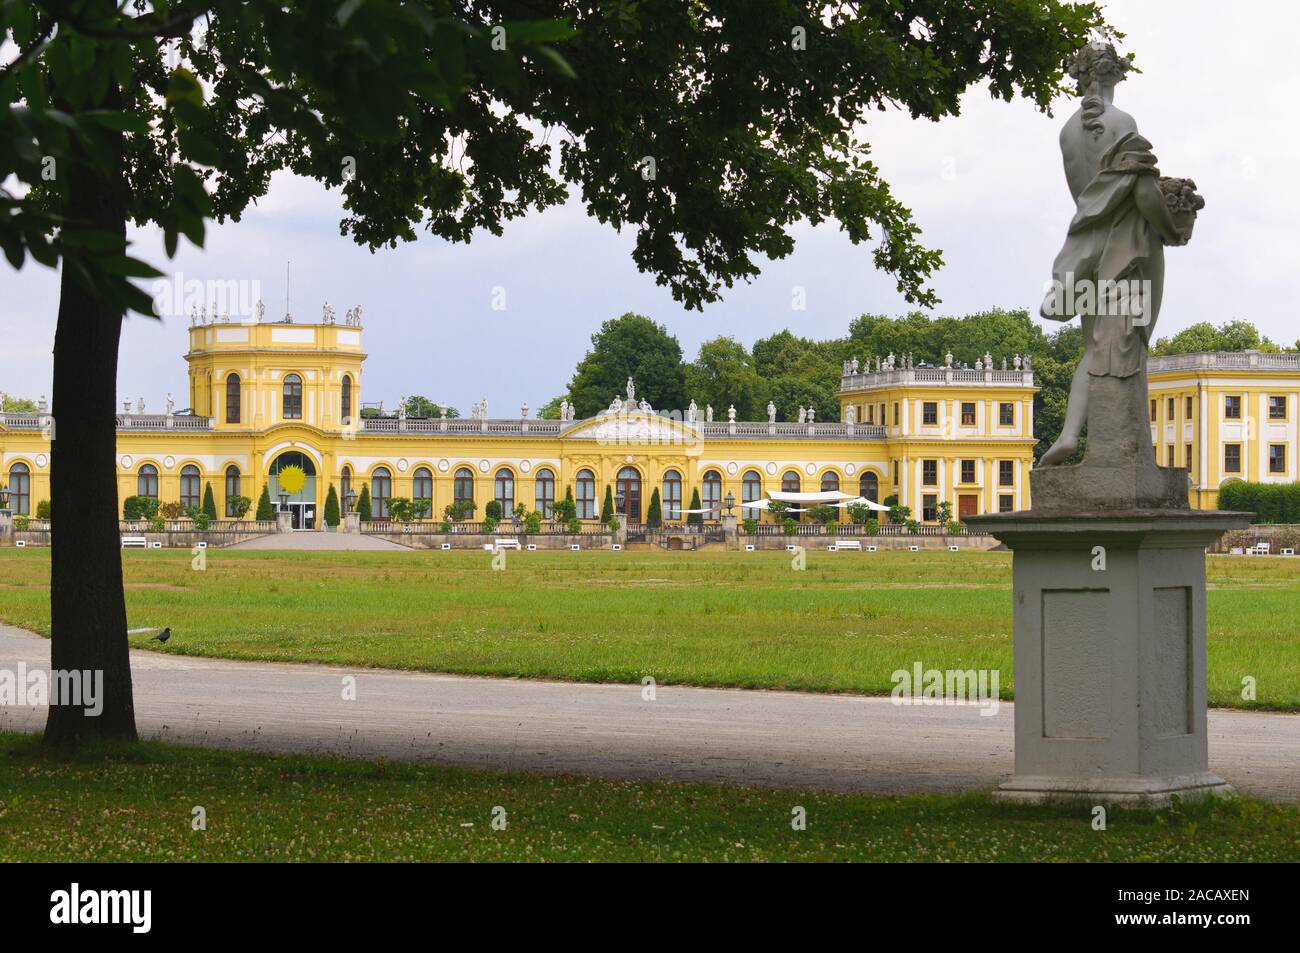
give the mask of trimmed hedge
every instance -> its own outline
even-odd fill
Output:
[[[1252,483],[1241,481],[1234,481],[1221,486],[1218,497],[1218,509],[1227,511],[1252,512],[1256,514],[1255,523],[1300,523],[1300,483]]]

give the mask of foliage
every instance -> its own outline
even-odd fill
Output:
[[[664,327],[641,315],[627,313],[618,318],[605,321],[592,338],[592,347],[576,367],[569,389],[578,418],[590,417],[607,408],[614,396],[624,399],[627,379],[633,377],[637,390],[637,400],[644,398],[656,409],[682,409],[685,405],[685,378],[680,344]]]
[[[1263,524],[1274,523],[1295,524],[1300,523],[1300,482],[1288,483],[1254,483],[1242,481],[1231,481],[1223,485],[1219,490],[1217,506],[1219,510],[1228,511],[1250,512],[1256,514],[1255,522]]]
[[[606,491],[602,505],[600,518],[602,523],[608,523],[609,519],[614,516],[614,504],[613,499],[612,488],[607,484]]]
[[[42,500],[37,503],[35,511],[35,515],[38,519],[49,520],[51,517],[51,508],[50,501],[46,500]]]
[[[228,511],[233,518],[238,519],[244,518],[252,507],[252,501],[249,497],[241,495],[236,495],[227,498],[227,503]]]
[[[327,526],[333,527],[337,527],[341,520],[340,508],[338,496],[334,484],[330,483],[328,488],[326,500],[324,508],[324,521]]]
[[[363,482],[357,503],[357,510],[359,521],[364,523],[372,521],[372,502],[368,484]]]
[[[662,509],[659,490],[657,486],[653,491],[647,512],[646,521],[646,525],[651,528],[659,528],[662,524]]]
[[[790,517],[786,517],[782,522],[784,535],[791,538],[797,534],[797,521]]]
[[[208,517],[209,521],[213,521],[217,519],[217,512],[211,482],[206,482],[201,508],[204,514]]]
[[[255,520],[261,522],[268,522],[275,520],[275,513],[270,499],[269,490],[269,484],[264,484],[258,499],[257,509],[255,515]]]
[[[687,524],[699,526],[704,524],[704,514],[699,512],[692,512],[687,514]],[[700,495],[698,487],[693,489],[689,507],[690,510],[700,510],[702,507]]]

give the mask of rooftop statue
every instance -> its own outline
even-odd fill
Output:
[[[1044,318],[1066,322],[1077,315],[1082,319],[1085,352],[1073,380],[1062,434],[1041,460],[1042,468],[1063,463],[1075,450],[1092,402],[1101,400],[1094,417],[1115,423],[1117,433],[1139,430],[1147,437],[1112,447],[1108,436],[1097,449],[1114,462],[1152,455],[1146,412],[1146,354],[1160,309],[1164,280],[1164,246],[1185,244],[1190,238],[1196,211],[1205,204],[1188,179],[1161,179],[1151,143],[1139,134],[1134,117],[1113,105],[1114,89],[1131,67],[1108,42],[1096,42],[1076,52],[1068,73],[1077,81],[1082,103],[1059,135],[1066,179],[1077,208],[1054,264],[1052,285],[1039,310]],[[1090,427],[1089,454],[1102,430]]]

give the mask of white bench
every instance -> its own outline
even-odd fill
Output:
[[[495,547],[498,552],[505,549],[521,550],[521,543],[516,539],[512,538],[500,539],[495,539]]]
[[[148,542],[144,536],[121,536],[121,548],[148,548]]]
[[[837,551],[846,550],[851,550],[862,551],[862,543],[857,540],[840,540],[835,543],[832,548]]]

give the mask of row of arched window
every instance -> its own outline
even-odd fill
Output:
[[[281,418],[288,420],[303,419],[303,384],[301,376],[294,372],[285,376],[282,383],[282,397]],[[225,420],[227,424],[237,424],[241,422],[242,406],[242,381],[237,373],[231,372],[226,379],[226,409]],[[341,420],[347,420],[352,417],[353,393],[353,384],[350,376],[345,375],[342,382],[341,405]]]

